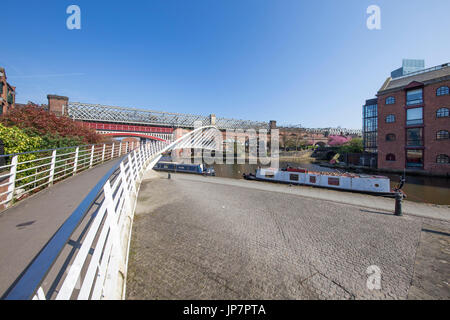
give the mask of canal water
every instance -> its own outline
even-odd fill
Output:
[[[407,200],[418,202],[423,202],[433,204],[450,205],[450,179],[434,177],[410,176],[406,175],[406,183],[403,189],[407,196]],[[216,176],[240,179],[243,179],[242,174],[245,173],[255,173],[255,171],[259,165],[251,164],[245,163],[247,164],[234,164],[230,165],[224,164],[214,164],[213,166],[216,172]],[[280,161],[280,168],[285,167],[288,163],[292,166],[297,166],[311,170],[318,171],[335,172],[337,170],[310,163],[304,163],[284,162]],[[400,176],[392,174],[384,174],[380,174],[390,178],[392,188],[398,184]]]

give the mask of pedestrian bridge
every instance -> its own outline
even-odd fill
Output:
[[[0,255],[2,259],[0,265],[0,293],[3,299],[124,299],[131,230],[138,193],[144,173],[152,168],[164,153],[177,149],[192,148],[215,150],[219,147],[215,138],[222,135],[215,126],[204,126],[190,132],[173,142],[156,139],[140,144],[116,143],[47,150],[4,156],[8,163],[0,167],[0,203],[5,209],[0,215]]]

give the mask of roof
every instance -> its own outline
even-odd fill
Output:
[[[388,78],[378,92],[378,95],[389,92],[400,90],[407,86],[413,82],[419,82],[424,84],[424,85],[450,79],[450,64],[448,63],[443,65],[420,71],[401,77],[393,79],[392,78]]]

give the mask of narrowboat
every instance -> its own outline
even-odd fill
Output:
[[[153,170],[172,172],[176,172],[189,173],[200,174],[204,175],[215,176],[215,170],[211,167],[207,168],[202,164],[188,164],[173,162],[160,161],[154,166]]]
[[[362,174],[330,172],[312,171],[302,168],[287,167],[282,169],[270,168],[258,168],[255,175],[251,174],[244,174],[243,177],[248,180],[255,180],[285,183],[296,185],[303,185],[360,192],[365,193],[376,194],[386,196],[394,196],[395,192],[390,189],[390,178],[382,176]]]

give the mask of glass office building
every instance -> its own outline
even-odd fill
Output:
[[[421,59],[403,59],[402,62],[402,67],[391,72],[391,78],[394,79],[400,77],[425,69],[425,60]]]
[[[377,98],[366,100],[366,102],[363,106],[363,141],[364,151],[370,153],[377,153],[377,133],[378,125]]]

